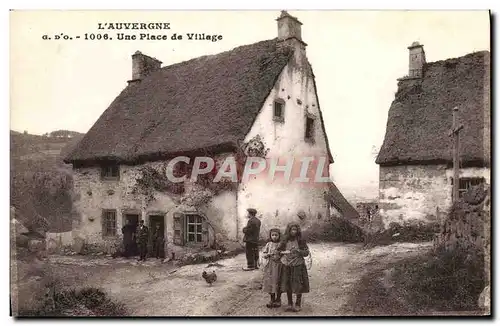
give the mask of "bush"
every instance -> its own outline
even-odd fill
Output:
[[[396,237],[397,241],[432,241],[435,235],[439,230],[440,226],[439,223],[435,222],[426,223],[418,221],[419,222],[406,222],[402,224],[394,223],[390,223],[389,227],[388,232],[391,236],[399,233],[400,234]]]
[[[382,230],[372,233],[366,233],[364,239],[365,247],[369,248],[381,245],[386,245],[397,242],[421,242],[432,241],[437,233],[439,232],[440,226],[437,222],[424,223],[419,221],[415,222],[410,221],[399,224],[394,222],[390,224],[388,229]]]
[[[30,316],[124,316],[126,312],[124,305],[115,302],[109,298],[105,292],[98,288],[90,287],[86,287],[79,289],[70,289],[58,290],[56,283],[51,283],[46,286],[47,293],[44,304],[36,309],[19,311],[19,317]]]
[[[363,241],[363,233],[362,229],[346,220],[342,218],[331,217],[329,221],[331,223],[323,224],[314,224],[303,232],[304,238],[309,242],[325,241],[354,243]]]
[[[452,251],[447,251],[442,248],[431,254],[396,265],[393,278],[396,288],[405,289],[406,297],[410,307],[421,309],[448,310],[478,310],[477,300],[485,285],[484,272],[484,257],[482,253],[474,249],[466,249],[460,247]]]

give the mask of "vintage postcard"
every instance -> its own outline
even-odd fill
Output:
[[[308,317],[359,316],[490,316],[490,186],[491,180],[490,11],[284,11],[46,11],[12,10],[10,14],[10,247],[11,315],[15,317],[107,316]]]

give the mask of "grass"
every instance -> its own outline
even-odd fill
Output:
[[[400,242],[423,242],[432,241],[436,233],[439,232],[440,227],[438,223],[425,223],[408,222],[401,224],[395,223],[391,223],[388,229],[382,229],[375,232],[365,232],[364,238],[365,248],[371,248],[377,246],[390,244]]]
[[[330,223],[326,224],[315,224],[303,232],[303,236],[307,241],[312,243],[319,242],[343,242],[354,243],[363,241],[363,233],[362,229],[342,218],[330,217]]]
[[[479,310],[477,303],[479,296],[485,285],[483,270],[484,259],[482,255],[473,249],[466,250],[461,247],[452,251],[446,251],[442,249],[417,257],[405,259],[383,269],[376,270],[364,276],[360,282],[350,304],[358,314],[384,315],[424,314],[434,311],[472,311]]]
[[[38,316],[42,317],[55,316],[122,316],[126,315],[126,310],[123,304],[115,302],[109,298],[105,292],[98,288],[92,287],[86,287],[79,289],[67,289],[59,290],[55,283],[51,283],[47,288],[47,292],[44,303],[37,309],[19,311],[19,317],[33,317]]]
[[[366,248],[368,248],[400,242],[422,242],[431,241],[435,235],[439,230],[439,224],[435,223],[424,223],[408,222],[401,224],[391,223],[388,229],[379,228],[375,231],[371,231],[369,226],[359,225],[342,218],[331,217],[329,225],[315,224],[303,232],[305,238],[310,242],[338,242],[355,243],[364,242]]]
[[[351,298],[348,304],[354,315],[381,315],[385,316],[398,315],[408,313],[408,308],[406,303],[405,303],[398,297],[397,292],[384,286],[382,279],[384,270],[378,269],[365,274],[358,284],[354,294]]]
[[[73,184],[71,167],[64,164],[62,158],[78,141],[83,135],[75,135],[72,139],[64,138],[49,137],[11,132],[10,171],[10,186],[11,190],[10,197],[11,206],[16,207],[16,218],[31,230],[35,230],[42,221],[43,227],[55,232],[62,232],[71,230],[72,220],[72,204],[73,200],[72,193]]]
[[[485,285],[484,274],[484,256],[473,249],[469,250],[459,248],[451,251],[440,249],[435,253],[410,262],[405,262],[395,268],[395,286],[401,288],[407,288],[409,293],[409,300],[413,305],[427,309],[433,308],[437,310],[478,310],[477,301]]]

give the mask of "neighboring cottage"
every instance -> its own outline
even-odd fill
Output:
[[[385,138],[376,161],[380,168],[379,192],[381,213],[387,223],[413,219],[428,220],[443,219],[438,216],[447,211],[452,203],[453,164],[453,138],[449,135],[452,128],[452,109],[458,107],[458,120],[464,127],[460,132],[460,174],[459,185],[460,197],[471,186],[490,182],[490,53],[486,51],[470,53],[462,57],[427,63],[423,46],[415,42],[409,48],[409,76],[399,79],[397,92],[390,108]]]
[[[81,219],[74,226],[74,235],[96,245],[116,240],[127,217],[135,222],[143,218],[152,228],[157,222],[166,235],[168,252],[182,251],[184,247],[211,247],[215,240],[241,240],[248,207],[255,207],[262,221],[262,236],[267,237],[268,230],[274,226],[285,227],[289,221],[297,220],[306,228],[313,224],[326,222],[332,208],[345,217],[356,217],[356,212],[331,182],[315,184],[272,182],[265,178],[250,177],[249,181],[213,183],[214,173],[203,175],[195,182],[172,183],[164,177],[167,171],[180,178],[192,169],[192,163],[168,165],[174,157],[185,156],[191,158],[208,155],[216,160],[215,172],[227,158],[234,157],[240,168],[248,156],[260,156],[270,160],[293,156],[297,159],[308,156],[326,159],[324,172],[328,173],[328,165],[333,163],[318,100],[314,76],[306,55],[306,45],[301,36],[301,22],[284,11],[277,20],[278,38],[243,46],[215,55],[205,56],[161,68],[161,62],[137,51],[132,57],[132,79],[89,131],[65,161],[73,164],[75,191],[78,197],[75,207]]]

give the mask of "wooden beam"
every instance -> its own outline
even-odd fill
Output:
[[[459,144],[460,146],[459,135],[460,131],[463,129],[463,125],[458,126],[458,107],[454,107],[452,113],[453,111],[453,122],[451,134],[453,135],[453,192],[452,194],[453,198],[453,202],[457,202],[459,197],[459,169],[460,151]]]

